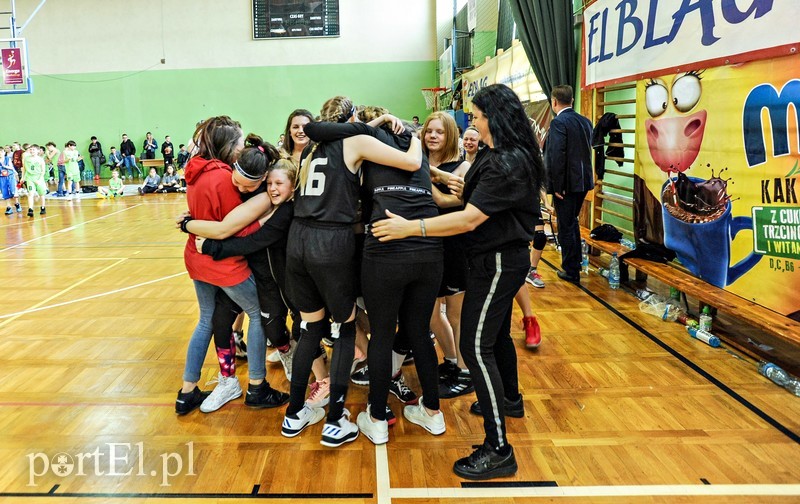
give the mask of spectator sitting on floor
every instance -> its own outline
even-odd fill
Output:
[[[98,188],[98,194],[102,197],[106,197],[110,196],[113,197],[122,196],[124,188],[124,181],[120,178],[120,174],[118,169],[112,169],[112,176],[109,180],[109,185],[108,189],[101,187]]]
[[[174,166],[171,164],[166,166],[164,176],[163,176],[156,192],[164,193],[185,192],[181,186],[179,178],[175,170]]]
[[[160,182],[160,178],[155,167],[151,167],[149,171],[149,175],[145,180],[143,186],[138,188],[139,194],[154,193],[159,187]]]

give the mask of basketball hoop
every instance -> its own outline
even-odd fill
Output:
[[[436,111],[446,109],[449,107],[452,101],[452,89],[441,87],[435,87],[433,88],[422,88],[421,91],[426,103],[426,109]]]

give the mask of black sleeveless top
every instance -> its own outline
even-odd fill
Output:
[[[415,236],[382,243],[369,232],[369,226],[375,222],[386,218],[385,209],[410,220],[415,220],[432,217],[438,215],[437,207],[433,201],[431,191],[430,171],[427,159],[423,156],[421,168],[413,172],[406,171],[365,160],[362,164],[363,176],[361,198],[364,211],[363,219],[368,228],[364,249],[364,256],[374,258],[390,256],[394,259],[401,259],[405,256],[414,261],[423,262],[441,260],[442,247],[440,238]],[[393,135],[382,128],[375,128],[363,123],[348,123],[344,124],[327,123],[312,131],[317,138],[306,132],[312,139],[328,142],[362,134],[373,136],[385,144],[400,150],[407,151],[411,142],[411,134]]]
[[[301,219],[324,224],[348,226],[356,222],[359,199],[359,175],[353,173],[347,168],[343,156],[343,147],[341,139],[336,141],[317,143],[312,155],[311,153],[313,146],[306,147],[301,157],[301,166],[298,176],[298,186],[295,192],[295,217]],[[303,130],[313,140],[320,137],[315,132],[326,123],[309,123]],[[308,155],[312,156],[305,186],[300,185],[306,169],[305,162]]]

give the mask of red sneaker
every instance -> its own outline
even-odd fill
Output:
[[[526,347],[531,349],[536,348],[541,344],[541,330],[535,315],[530,317],[523,317],[523,326],[525,334],[525,343]]]

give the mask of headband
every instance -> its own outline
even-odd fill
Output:
[[[247,179],[251,181],[256,181],[261,180],[262,176],[255,176],[251,175],[244,171],[244,170],[236,160],[233,165],[237,172],[242,176]]]

